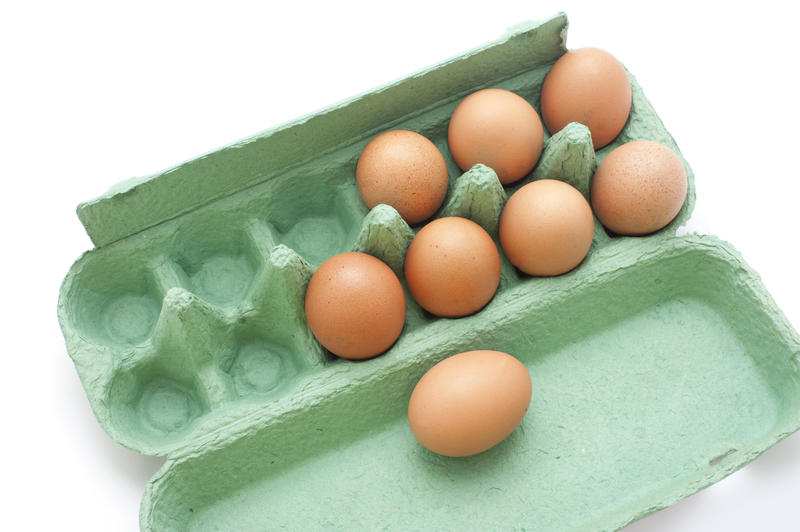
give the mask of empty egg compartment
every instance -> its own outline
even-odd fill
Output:
[[[308,340],[295,334],[296,324],[289,318],[280,319],[271,311],[256,312],[248,305],[239,313],[224,313],[183,288],[172,288],[167,292],[151,342],[122,358],[111,379],[106,401],[116,437],[129,446],[146,449],[154,454],[202,436],[227,420],[227,413],[241,401],[270,401],[292,390],[301,372],[313,366],[323,356]]]
[[[83,347],[75,361],[92,370],[82,375],[97,416],[109,434],[125,446],[159,455],[215,428],[218,422],[229,422],[226,412],[239,401],[264,401],[291,390],[299,373],[329,361],[327,356],[308,331],[302,306],[303,293],[312,267],[296,253],[278,242],[280,234],[271,224],[259,219],[232,218],[230,211],[219,209],[200,212],[188,224],[186,218],[83,256],[74,266],[76,270],[89,272],[63,284],[60,304],[66,307],[70,321],[61,322]],[[118,320],[127,325],[124,337],[113,326]]]
[[[296,170],[283,182],[288,189],[283,191],[281,185],[269,194],[273,199],[264,202],[261,208],[277,231],[279,242],[294,250],[315,268],[332,256],[349,249],[367,209],[357,192],[348,182],[353,179],[348,162],[338,158],[328,161],[322,160],[319,165],[308,165]]]
[[[238,395],[245,396],[254,393],[264,394],[273,393],[282,387],[286,387],[299,370],[292,359],[290,350],[278,343],[262,339],[259,335],[255,335],[239,348],[228,370],[233,380]]]
[[[149,339],[158,318],[163,294],[156,278],[145,261],[135,252],[125,252],[117,254],[105,254],[95,259],[92,254],[87,254],[73,266],[81,274],[66,282],[62,289],[64,296],[59,303],[70,318],[71,332],[82,342],[107,347],[115,351],[124,350],[145,342]]]
[[[223,368],[235,379],[238,395],[243,396],[252,392],[261,393],[271,392],[291,382],[298,373],[326,364],[329,360],[324,351],[314,338],[307,326],[303,305],[305,287],[311,275],[311,266],[295,252],[282,244],[278,244],[270,249],[259,277],[249,298],[235,319],[233,334],[237,348],[235,358]],[[266,226],[261,222],[253,222],[251,228],[259,227],[259,232]]]
[[[125,354],[114,368],[104,403],[109,410],[111,423],[115,432],[125,444],[135,448],[145,448],[157,451],[164,445],[171,446],[180,444],[194,423],[213,409],[235,397],[232,379],[220,369],[234,357],[230,320],[216,308],[183,288],[173,287],[166,292],[151,342]]]
[[[292,392],[300,376],[324,362],[324,354],[307,335],[297,334],[298,326],[293,320],[303,316],[268,307],[258,310],[247,304],[240,313],[225,313],[182,288],[172,288],[167,292],[151,342],[124,355],[111,376],[104,403],[109,410],[110,431],[121,443],[156,454],[203,436],[229,422],[229,413],[238,409],[243,401],[262,405]],[[288,293],[287,287],[302,287],[293,271],[288,284],[279,267],[268,277],[269,294]],[[282,254],[279,246],[273,256]]]
[[[170,263],[178,268],[175,277],[187,289],[205,301],[224,310],[231,310],[239,307],[250,291],[263,263],[263,259],[256,244],[251,240],[238,219],[229,211],[210,213],[195,217],[188,224],[185,219],[180,222],[168,242]],[[167,269],[171,264],[164,264]]]
[[[124,367],[115,372],[111,385],[107,392],[108,414],[112,422],[112,428],[107,430],[128,447],[147,449],[158,454],[160,448],[176,446],[182,442],[197,419],[208,413],[212,406],[211,399],[204,392],[205,381],[199,376],[192,360],[182,359],[184,351],[170,352],[159,350],[146,360],[133,367]]]

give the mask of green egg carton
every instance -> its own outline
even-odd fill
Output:
[[[597,162],[618,145],[637,138],[658,141],[681,153],[631,75],[634,102],[627,126],[613,144],[594,152],[587,128],[575,123],[546,140],[541,162],[523,182],[504,189],[490,168],[478,165],[462,175],[447,148],[448,119],[461,98],[482,87],[501,87],[519,93],[538,109],[541,84],[552,63],[566,51],[567,16],[560,14],[544,21],[517,25],[499,40],[378,89],[144,179],[127,181],[77,210],[96,247],[75,262],[61,288],[58,313],[66,343],[99,423],[115,441],[144,454],[167,456],[163,467],[148,484],[140,511],[140,528],[150,531],[373,530],[613,530],[686,497],[737,470],[800,426],[800,340],[758,279],[732,246],[712,236],[674,236],[694,208],[694,177],[688,165],[689,193],[680,214],[665,229],[647,237],[617,237],[597,224],[589,255],[577,269],[553,279],[523,276],[503,257],[501,287],[486,309],[463,319],[439,319],[424,312],[407,293],[407,316],[402,336],[386,354],[360,363],[339,359],[317,344],[306,323],[303,306],[304,287],[314,269],[333,254],[358,249],[382,258],[402,277],[402,259],[414,232],[391,207],[381,205],[368,212],[353,179],[359,153],[373,136],[392,127],[418,131],[434,141],[446,159],[451,179],[446,201],[438,214],[473,218],[496,237],[497,219],[507,197],[523,183],[542,178],[566,179],[586,195]],[[406,409],[413,386],[426,370],[447,356],[475,348],[510,352],[529,368],[534,394],[525,420],[503,443],[479,455],[458,460],[433,454],[417,444],[407,424]]]

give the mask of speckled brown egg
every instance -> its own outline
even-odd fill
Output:
[[[501,214],[499,228],[501,246],[511,263],[527,274],[538,276],[557,276],[572,270],[584,259],[590,249],[594,232],[594,220],[590,206],[582,194],[572,186],[562,181],[544,179],[532,182],[520,188],[509,198]]]
[[[606,156],[598,167],[593,179],[591,194],[592,206],[597,217],[604,226],[614,232],[626,235],[645,235],[661,229],[674,219],[680,210],[686,198],[688,186],[687,176],[681,160],[674,151],[659,143],[645,140],[638,140],[621,145]]]
[[[538,113],[524,98],[507,90],[491,88],[474,92],[461,101],[453,113],[448,128],[448,141],[451,152],[459,167],[465,171],[479,163],[489,166],[495,171],[501,183],[505,185],[515,182],[529,173],[539,160],[543,145],[543,128]]]
[[[379,204],[386,204],[396,209],[406,222],[413,225],[421,222],[431,217],[441,205],[446,195],[448,184],[448,172],[444,158],[436,146],[424,136],[416,132],[405,130],[392,130],[381,134],[370,141],[360,155],[356,169],[356,178],[359,191],[364,202],[370,209]]]
[[[365,253],[351,252],[333,256],[322,264],[311,277],[305,294],[305,310],[308,323],[314,336],[324,347],[337,356],[350,359],[364,359],[376,356],[387,350],[398,338],[404,325],[406,305],[403,289],[397,277],[389,267],[379,259]]]
[[[514,357],[504,352],[483,350],[460,353],[444,360],[433,366],[419,381],[413,391],[408,405],[408,417],[411,430],[417,440],[426,448],[436,453],[452,457],[470,456],[484,451],[498,444],[511,434],[525,416],[531,399],[531,380],[526,367]]]
[[[622,130],[627,120],[631,109],[632,93],[630,81],[623,65],[612,54],[597,48],[580,48],[566,53],[559,58],[548,73],[543,83],[541,97],[541,113],[548,131],[553,135],[571,122],[578,122],[587,126],[591,133],[594,148],[598,149],[608,144],[617,137]]]
[[[423,227],[414,238],[409,246],[404,265],[405,279],[411,295],[426,310],[441,317],[461,317],[477,312],[491,300],[499,284],[501,268],[499,254],[494,242],[490,236],[482,227],[468,219],[457,217],[445,217],[433,221]]]

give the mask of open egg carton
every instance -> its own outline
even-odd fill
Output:
[[[474,219],[496,237],[497,219],[508,195],[534,178],[565,179],[586,195],[597,163],[616,146],[635,139],[655,140],[680,153],[632,76],[633,104],[627,127],[613,143],[595,153],[587,128],[575,123],[547,139],[540,162],[529,177],[504,190],[489,167],[478,166],[461,175],[447,147],[447,121],[460,99],[479,88],[502,87],[525,97],[538,111],[540,86],[549,68],[566,49],[567,18],[562,13],[544,21],[518,25],[497,41],[392,84],[152,176],[120,184],[99,199],[80,205],[78,214],[97,247],[74,263],[60,290],[59,317],[68,348],[99,422],[112,438],[131,449],[168,458],[146,489],[139,523],[144,530],[233,530],[408,529],[612,530],[681,499],[736,470],[800,426],[800,340],[753,272],[731,246],[712,236],[674,235],[690,215],[694,201],[693,175],[686,164],[690,192],[678,217],[661,231],[647,237],[616,237],[597,224],[590,254],[577,269],[556,278],[532,278],[517,271],[503,256],[500,289],[486,308],[469,317],[448,320],[425,313],[408,294],[406,324],[398,342],[385,355],[358,363],[335,358],[317,343],[306,324],[303,306],[304,288],[314,269],[333,254],[357,249],[380,257],[402,277],[403,255],[415,231],[390,207],[365,208],[355,184],[355,164],[365,144],[379,132],[400,127],[420,132],[435,142],[447,161],[451,181],[446,201],[437,216],[456,215]],[[426,370],[449,355],[472,349],[495,349],[513,354],[529,368],[534,388],[530,410],[519,428],[500,445],[476,456],[456,459],[436,455],[417,444],[407,424],[406,409],[413,386]]]

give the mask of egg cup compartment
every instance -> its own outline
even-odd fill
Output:
[[[238,395],[245,396],[255,393],[264,394],[277,393],[283,385],[292,380],[298,371],[289,350],[280,344],[257,338],[254,338],[241,345],[228,371],[233,379]]]
[[[167,275],[168,279],[175,276],[185,288],[212,305],[225,309],[237,308],[249,292],[258,273],[263,259],[256,244],[241,226],[240,220],[232,213],[224,211],[220,213],[213,212],[203,216],[196,217],[189,223],[180,224],[169,242],[169,253],[171,261],[181,270]]]
[[[661,240],[647,248],[609,249],[597,253],[582,266],[584,272],[517,286],[501,295],[485,315],[437,323],[401,339],[403,349],[349,368],[350,378],[307,393],[302,400],[280,414],[247,419],[249,427],[207,448],[202,455],[172,456],[149,486],[141,509],[145,530],[251,530],[268,523],[273,528],[340,529],[382,528],[406,530],[528,529],[539,530],[612,530],[717,481],[753,458],[800,423],[800,375],[797,364],[800,344],[752,272],[730,246],[712,237],[689,236]],[[534,393],[531,409],[516,432],[495,448],[464,460],[438,456],[419,446],[410,431],[404,414],[412,388],[426,369],[449,355],[475,348],[496,348],[515,354],[530,370]]]
[[[498,41],[395,83],[175,167],[156,176],[117,186],[104,196],[79,206],[78,214],[97,247],[76,261],[61,287],[59,317],[68,348],[98,420],[111,437],[134,450],[169,458],[151,482],[142,505],[141,526],[147,530],[302,528],[435,528],[614,528],[680,499],[739,468],[798,427],[798,338],[738,253],[713,237],[673,236],[690,215],[694,202],[694,176],[684,160],[689,186],[684,207],[668,226],[646,237],[615,237],[597,223],[589,255],[576,269],[556,278],[534,278],[519,272],[501,252],[501,282],[495,297],[478,313],[461,319],[438,318],[422,310],[406,290],[407,314],[403,332],[393,347],[377,358],[355,363],[332,356],[314,338],[306,322],[303,303],[306,284],[316,267],[335,253],[358,250],[380,257],[402,278],[404,256],[415,231],[389,206],[365,207],[354,181],[357,158],[371,137],[392,128],[410,129],[429,137],[444,155],[450,177],[447,198],[435,216],[466,216],[484,227],[497,242],[497,221],[507,197],[532,180],[548,178],[566,180],[588,197],[592,173],[608,152],[629,140],[650,139],[681,153],[631,75],[632,105],[629,121],[616,141],[595,153],[586,127],[574,123],[546,139],[539,164],[520,182],[502,188],[492,169],[479,165],[462,173],[447,145],[447,121],[461,98],[478,89],[497,86],[520,94],[538,110],[541,84],[551,65],[566,50],[566,17],[562,14],[539,23],[518,26]],[[418,445],[408,429],[404,414],[413,385],[434,363],[460,351],[483,348],[506,350],[527,364],[533,377],[533,403],[520,428],[494,450],[463,460],[438,457]]]
[[[185,437],[193,422],[208,412],[210,407],[209,398],[204,395],[203,382],[192,367],[189,371],[182,371],[181,365],[168,360],[176,354],[160,351],[158,355],[134,366],[120,368],[115,374],[108,392],[109,414],[114,419],[114,429],[120,433],[118,437],[124,441],[131,438],[130,434],[135,434],[137,444],[141,446],[178,443]]]
[[[147,265],[141,263],[137,257],[127,255],[123,257],[101,257],[97,260],[84,265],[76,284],[80,285],[79,296],[66,302],[78,336],[83,342],[115,349],[126,349],[145,342],[150,336],[158,318],[162,294],[157,280],[149,270]],[[118,269],[118,260],[129,261],[129,268]]]
[[[330,257],[351,246],[354,236],[367,209],[356,190],[339,184],[344,180],[343,175],[353,175],[349,165],[342,165],[334,171],[338,183],[330,185],[310,185],[310,183],[324,183],[324,178],[318,175],[305,176],[305,188],[297,187],[298,192],[294,199],[281,204],[284,212],[270,210],[270,218],[280,233],[280,242],[294,250],[315,268]],[[323,190],[315,190],[313,194],[309,193],[308,186],[321,186]]]

